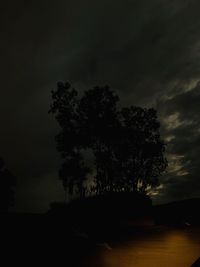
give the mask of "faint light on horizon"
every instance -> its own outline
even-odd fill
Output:
[[[165,185],[161,184],[159,186],[155,188],[150,188],[152,187],[147,188],[147,195],[151,197],[153,197],[159,195],[164,188],[164,186]]]
[[[163,139],[167,142],[170,142],[175,139],[175,136],[173,135],[168,135],[170,136],[167,136]]]
[[[167,169],[167,173],[176,175],[180,172],[186,172],[186,170],[184,170],[184,166],[185,167],[183,163],[183,159],[186,157],[183,155],[173,154],[169,154],[168,157],[168,162],[169,164]],[[178,176],[180,176],[179,174]]]
[[[187,171],[182,170],[182,171],[177,172],[177,176],[185,176],[189,174],[189,172]]]

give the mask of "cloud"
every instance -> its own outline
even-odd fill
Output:
[[[169,165],[167,173],[163,178],[162,183],[166,186],[162,193],[166,196],[162,199],[176,199],[187,198],[196,196],[200,196],[200,181],[199,177],[200,167],[200,161],[199,157],[200,149],[200,137],[199,133],[200,121],[200,86],[198,83],[193,89],[179,94],[170,99],[163,101],[159,104],[159,110],[162,115],[163,124],[163,135],[174,137],[168,139],[168,144],[167,148]]]
[[[163,126],[164,137],[168,138],[170,154],[184,155],[184,162],[190,159],[196,167],[198,161],[195,157],[197,150],[199,125],[198,120],[199,109],[197,105],[199,99],[197,85],[199,80],[200,64],[200,38],[199,31],[200,23],[199,12],[200,4],[198,0],[152,0],[122,1],[104,0],[98,1],[64,0],[14,1],[2,4],[0,12],[1,42],[0,46],[1,62],[0,68],[1,75],[0,120],[2,124],[0,145],[2,155],[19,178],[19,187],[24,188],[27,178],[31,186],[36,184],[41,179],[47,181],[44,176],[58,169],[59,159],[55,149],[53,137],[58,130],[55,122],[47,113],[50,101],[50,91],[54,88],[58,80],[68,80],[77,88],[81,90],[97,85],[103,85],[108,84],[120,94],[123,104],[130,105],[157,106],[161,120],[168,128]],[[192,167],[188,172],[194,176],[196,171]],[[41,194],[33,188],[32,193],[36,195]]]

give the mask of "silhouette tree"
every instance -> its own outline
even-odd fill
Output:
[[[14,202],[14,194],[15,196],[14,188],[16,184],[16,179],[14,175],[6,168],[3,159],[0,158],[0,184],[1,182],[0,191],[0,212],[7,212],[9,208],[9,207],[13,206]]]
[[[93,193],[100,194],[107,192],[128,192],[139,191],[145,193],[147,188],[157,186],[159,183],[158,179],[167,166],[167,162],[164,156],[165,146],[160,137],[159,130],[160,126],[154,109],[146,109],[139,107],[127,107],[120,109],[118,106],[119,98],[108,86],[102,87],[96,87],[83,93],[82,97],[78,97],[78,92],[67,83],[58,83],[58,87],[56,91],[52,91],[52,97],[53,101],[49,112],[54,114],[61,128],[61,132],[56,136],[57,148],[63,159],[63,163],[59,175],[63,183],[66,192],[73,194],[77,189],[80,196],[83,197],[87,189],[92,189]],[[91,170],[87,167],[87,163],[84,156],[88,148],[94,156],[93,177],[93,186],[87,180],[88,175]]]
[[[121,129],[119,132],[119,136],[115,148],[115,153],[120,170],[121,180],[123,176],[123,186],[126,191],[138,191],[145,192],[148,186],[154,187],[160,184],[159,183],[158,179],[167,166],[167,161],[164,156],[165,146],[160,137],[159,131],[160,125],[157,119],[156,111],[153,109],[148,109],[133,106],[126,108],[122,108],[120,115]]]
[[[73,155],[67,157],[63,163],[59,172],[59,176],[62,181],[65,192],[65,203],[67,200],[67,193],[71,194],[72,196],[76,187],[78,192],[76,192],[80,195],[80,199],[81,198],[85,197],[86,192],[86,188],[84,185],[84,183],[87,178],[87,174],[88,174],[90,170],[84,164],[84,162],[80,153],[73,153]]]
[[[84,180],[85,181],[89,172],[90,171],[88,167],[84,166],[84,161],[82,155],[82,150],[85,146],[85,141],[82,137],[80,129],[78,109],[79,101],[77,97],[78,95],[77,91],[71,87],[69,83],[64,83],[57,83],[57,91],[52,91],[52,96],[53,102],[50,108],[49,112],[55,114],[57,120],[61,128],[61,132],[56,136],[57,149],[61,154],[63,161],[61,168],[59,172],[59,177],[62,181],[64,187],[65,193],[65,202],[67,198],[67,193],[72,196],[77,189],[80,196],[83,197],[85,194]]]
[[[113,177],[115,172],[113,144],[113,140],[116,134],[120,127],[120,123],[118,118],[117,103],[119,101],[119,97],[114,94],[107,86],[101,88],[96,86],[94,89],[86,91],[80,101],[78,109],[80,130],[81,136],[80,140],[85,140],[84,145],[88,148],[92,149],[95,159],[95,164],[96,174],[94,178],[96,185],[96,193],[100,194],[106,191],[113,191]]]

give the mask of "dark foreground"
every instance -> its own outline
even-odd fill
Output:
[[[56,264],[56,266],[63,266],[86,267],[184,267],[190,267],[200,255],[200,227],[191,225],[169,226],[161,226],[147,225],[145,226],[125,225],[110,226],[106,229],[93,229],[87,233],[82,230],[75,227],[63,219],[59,218],[35,216],[23,217],[23,216],[1,217],[1,259],[5,258],[7,264],[16,263],[29,265],[31,263],[39,265],[44,264]]]

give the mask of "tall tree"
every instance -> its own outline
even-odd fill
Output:
[[[126,190],[137,191],[137,190],[145,192],[148,186],[154,187],[158,185],[159,181],[158,179],[167,166],[167,161],[164,156],[165,146],[162,140],[161,140],[159,131],[160,125],[157,119],[156,111],[153,109],[148,109],[132,106],[127,108],[122,108],[120,116],[121,126],[120,137],[115,147],[116,155],[118,163],[121,168],[121,174],[126,182],[124,185]]]
[[[64,187],[65,193],[65,202],[67,197],[66,197],[68,192],[72,196],[77,188],[81,197],[85,195],[84,190],[84,182],[90,169],[85,166],[83,161],[81,152],[83,147],[85,147],[84,143],[85,141],[81,138],[79,121],[79,115],[77,111],[79,105],[79,101],[77,97],[78,93],[75,89],[71,87],[69,83],[63,83],[59,82],[57,85],[57,90],[52,92],[52,96],[53,102],[50,108],[49,113],[55,114],[56,119],[61,127],[61,131],[56,137],[57,149],[61,154],[63,161],[61,168],[59,172],[59,177],[62,181]]]
[[[112,92],[109,87],[105,86],[106,87],[95,87],[94,89],[85,91],[84,95],[80,100],[78,111],[79,117],[80,132],[83,134],[83,138],[80,140],[86,140],[85,144],[88,148],[92,149],[95,159],[95,164],[96,174],[94,178],[96,183],[96,193],[102,193],[106,191],[113,191],[113,177],[115,170],[113,163],[114,162],[113,145],[113,140],[120,126],[119,117],[118,119],[119,113],[117,109],[117,102],[119,101],[119,97]]]
[[[146,192],[147,187],[153,187],[158,185],[158,179],[167,166],[167,162],[164,156],[165,146],[160,137],[159,130],[160,126],[154,109],[147,109],[139,107],[127,107],[119,109],[118,105],[119,98],[108,86],[102,87],[96,87],[83,93],[82,97],[78,97],[78,92],[68,84],[59,83],[57,90],[52,92],[53,102],[50,109],[51,113],[55,114],[57,121],[61,127],[61,131],[56,138],[58,151],[60,152],[64,161],[60,171],[60,177],[63,182],[65,190],[72,194],[75,188],[78,189],[80,196],[84,196],[86,189],[84,184],[90,171],[84,158],[85,151],[89,149],[92,151],[94,157],[93,176],[93,191],[97,194],[101,194],[106,192],[137,191]]]

